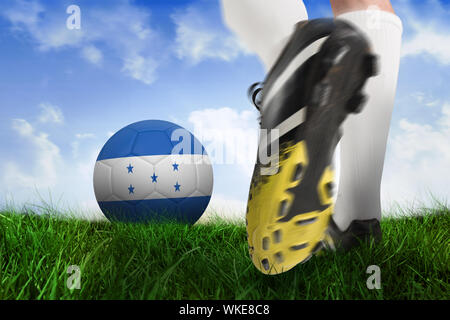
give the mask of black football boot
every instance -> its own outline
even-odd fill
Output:
[[[258,159],[255,165],[249,195],[246,217],[249,250],[253,263],[261,272],[272,275],[282,273],[309,259],[313,253],[320,249],[327,236],[326,232],[333,212],[334,171],[332,165],[333,154],[340,137],[339,129],[348,114],[360,112],[366,100],[362,92],[367,79],[375,74],[376,60],[366,39],[357,29],[344,21],[331,19],[318,19],[298,23],[291,37],[261,87],[252,86],[250,94],[260,112],[260,127],[269,134],[261,134],[258,151]]]

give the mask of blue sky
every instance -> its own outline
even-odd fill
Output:
[[[97,154],[110,135],[127,124],[144,119],[162,119],[175,122],[193,131],[200,128],[205,132],[232,132],[236,141],[244,141],[239,150],[230,142],[223,151],[228,164],[214,163],[215,184],[212,205],[219,210],[240,210],[246,201],[253,159],[251,155],[256,149],[257,114],[247,100],[246,91],[250,83],[264,79],[264,70],[257,57],[248,52],[222,23],[219,2],[214,0],[140,1],[69,1],[8,0],[0,2],[0,156],[0,194],[2,203],[13,199],[16,204],[36,203],[40,196],[47,200],[49,192],[58,205],[97,211],[92,185],[92,171]],[[393,5],[404,24],[403,47],[398,88],[390,135],[382,187],[384,208],[394,201],[410,203],[428,200],[428,191],[443,199],[450,197],[450,91],[450,1],[427,0],[423,1],[394,0]],[[305,0],[310,18],[332,16],[328,1]],[[68,30],[65,24],[67,17],[66,8],[73,3],[81,7],[81,30]],[[222,141],[221,137],[205,142],[205,146]],[[248,156],[236,160],[241,150],[247,150]]]

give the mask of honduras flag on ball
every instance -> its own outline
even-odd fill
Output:
[[[174,221],[193,224],[200,218],[209,203],[213,186],[213,174],[211,164],[203,146],[189,131],[171,122],[156,120],[148,120],[131,124],[121,129],[108,140],[102,149],[96,161],[94,172],[94,189],[96,198],[103,213],[110,221],[135,222]]]

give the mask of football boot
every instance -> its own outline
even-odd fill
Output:
[[[340,230],[339,228],[331,217],[327,231],[327,235],[323,246],[333,250],[338,249],[348,250],[358,246],[362,243],[368,243],[372,242],[377,243],[382,240],[382,233],[380,223],[378,219],[358,220],[353,220],[345,230]]]
[[[340,138],[340,126],[348,114],[360,112],[366,100],[362,90],[368,78],[376,74],[376,59],[367,40],[359,30],[344,21],[332,19],[317,19],[298,23],[290,39],[262,84],[251,86],[249,94],[259,111],[261,132],[258,149],[258,158],[254,168],[249,194],[246,216],[247,234],[250,256],[257,269],[266,274],[278,274],[289,270],[298,264],[306,261],[321,248],[329,236],[326,232],[333,210],[334,171],[332,161],[335,148]]]

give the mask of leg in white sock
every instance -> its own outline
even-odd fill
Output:
[[[257,54],[262,61],[267,71],[271,68],[286,43],[287,39],[293,31],[294,26],[297,22],[308,19],[307,12],[302,0],[222,0],[222,8],[224,20],[230,29],[235,32],[248,49]]]
[[[338,193],[335,207],[334,220],[341,230],[345,230],[353,220],[381,219],[380,188],[388,134],[395,95],[399,68],[402,25],[401,20],[394,14],[386,11],[376,10],[362,10],[338,14],[337,18],[345,20],[355,25],[366,34],[372,45],[373,51],[378,57],[379,75],[368,80],[365,91],[369,99],[361,114],[349,116],[343,124],[343,135],[340,145],[340,171]],[[359,2],[380,4],[382,9],[392,8],[387,0],[368,0]],[[342,8],[338,5],[332,9],[338,12]],[[334,0],[341,5],[342,1]]]
[[[331,0],[335,15],[355,25],[364,32],[371,42],[374,51],[379,57],[380,74],[376,77],[368,80],[365,90],[369,99],[362,113],[348,117],[343,126],[344,135],[338,148],[340,152],[340,165],[338,169],[339,186],[335,210],[334,219],[341,230],[346,229],[352,220],[381,219],[380,188],[387,138],[394,101],[399,66],[402,25],[400,19],[391,12],[392,8],[388,0]],[[307,18],[307,13],[302,0],[265,1],[261,0],[222,0],[222,6],[224,19],[229,28],[235,32],[246,46],[260,57],[267,71],[272,67],[293,29],[294,24]],[[365,10],[371,5],[377,5],[381,10]],[[352,10],[348,10],[349,4]]]

